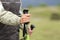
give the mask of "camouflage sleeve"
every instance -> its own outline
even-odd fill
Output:
[[[4,24],[11,25],[19,25],[20,23],[20,17],[19,17],[11,12],[9,11],[5,11],[3,7],[1,1],[0,4],[0,22]]]

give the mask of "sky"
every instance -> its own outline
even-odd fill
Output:
[[[22,6],[25,7],[30,6],[28,5],[36,6],[41,5],[39,4],[44,3],[50,6],[55,5],[59,3],[60,3],[60,0],[22,0]]]

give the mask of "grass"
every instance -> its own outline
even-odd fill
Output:
[[[50,20],[50,18],[53,12],[55,12],[59,13],[59,11],[60,9],[59,9],[56,7],[55,6],[53,10],[51,9],[54,7],[46,7],[44,8],[37,7],[35,8],[30,8],[30,12],[28,13],[32,13],[31,16],[31,23],[35,25],[36,27],[33,31],[31,38],[31,40],[60,40],[60,21],[56,21],[58,20],[54,21]],[[55,10],[54,11],[54,9],[55,9]]]
[[[32,35],[31,40],[60,40],[60,21],[51,21],[47,19],[43,19],[40,21],[35,21],[34,23],[36,27],[34,30],[34,31]]]

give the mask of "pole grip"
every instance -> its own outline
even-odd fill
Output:
[[[23,14],[28,14],[29,9],[28,11],[28,9],[24,9],[23,12]],[[29,24],[31,22],[27,22],[24,24]]]

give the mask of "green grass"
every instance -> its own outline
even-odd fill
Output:
[[[50,18],[53,12],[55,12],[59,13],[60,8],[59,10],[57,7],[54,7],[55,10],[53,10],[49,7],[42,8],[38,7],[34,8],[30,8],[30,12],[28,13],[31,13],[31,23],[35,25],[36,27],[33,31],[31,38],[31,40],[60,40],[60,21],[58,21],[56,20],[57,21],[50,20]]]
[[[32,21],[35,25],[37,27],[35,28],[31,38],[31,40],[60,40],[60,21],[51,21],[47,19],[43,19],[40,21],[34,21],[36,22]]]

